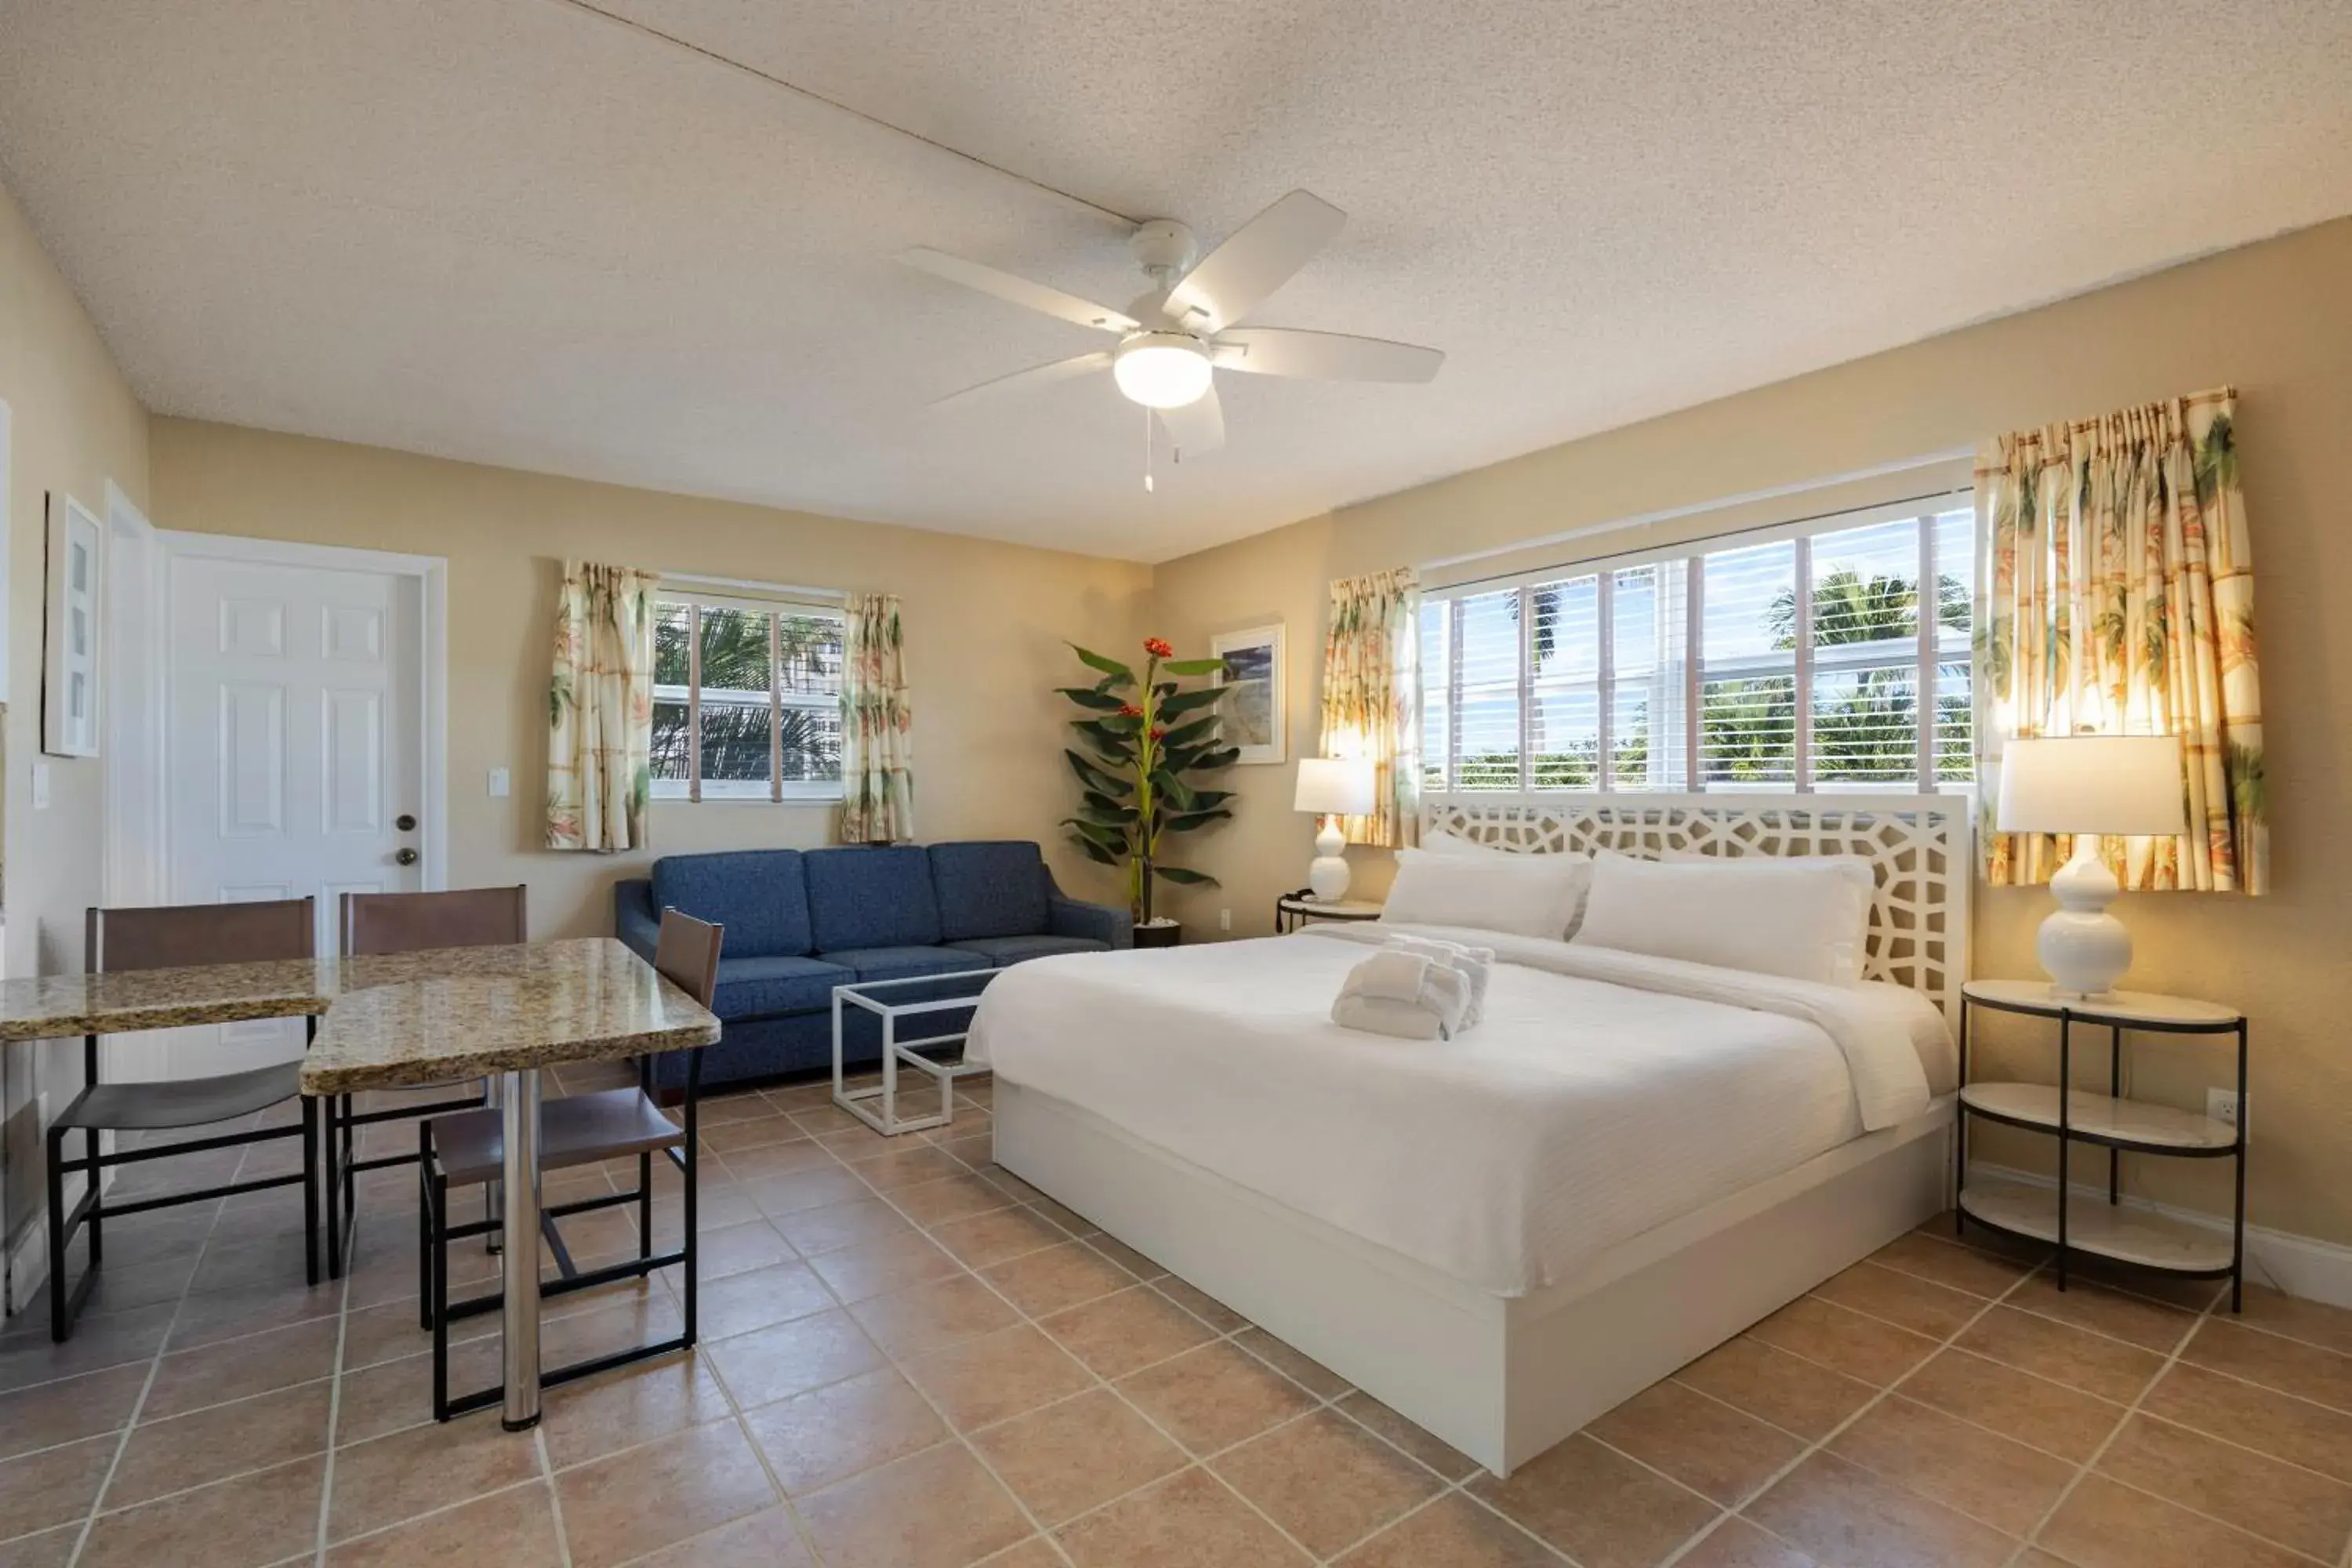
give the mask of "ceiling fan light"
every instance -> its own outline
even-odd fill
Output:
[[[1213,367],[1205,348],[1195,339],[1176,331],[1139,333],[1118,350],[1113,365],[1115,380],[1123,395],[1135,403],[1152,408],[1175,408],[1196,403],[1210,390]]]

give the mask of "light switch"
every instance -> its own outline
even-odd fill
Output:
[[[507,797],[509,793],[509,770],[504,767],[488,769],[488,795],[492,797]]]
[[[47,810],[50,804],[50,765],[47,761],[36,759],[32,767],[32,805],[35,810]]]

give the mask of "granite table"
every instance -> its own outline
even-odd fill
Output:
[[[567,1062],[620,1058],[714,1043],[720,1034],[717,1018],[614,938],[596,938],[402,953],[39,977],[0,984],[0,1043],[294,1016],[320,1018],[299,1074],[302,1093],[318,1097],[479,1077],[497,1082],[504,1120],[503,1235],[536,1238],[541,1226],[537,1163],[541,1069]],[[504,1426],[520,1431],[540,1418],[538,1247],[533,1244],[502,1248]]]

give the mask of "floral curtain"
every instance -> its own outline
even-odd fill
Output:
[[[1979,638],[1976,666],[1986,877],[1992,885],[2043,883],[2066,860],[2072,843],[2062,836],[2003,835],[1991,830],[2001,742],[2009,737],[2074,733],[2176,733],[2183,739],[2188,833],[2174,838],[2108,838],[2106,859],[2126,889],[2267,890],[2268,836],[2247,517],[2233,441],[2234,390],[2226,388],[2003,437],[1981,450],[1975,471],[1979,546]]]
[[[549,709],[551,730],[545,815],[549,848],[611,852],[642,847],[646,844],[655,650],[653,598],[656,575],[620,566],[566,561],[558,598]]]
[[[895,595],[852,594],[846,600],[842,698],[842,769],[844,801],[839,837],[844,843],[885,843],[909,840],[913,835],[909,697],[903,668],[900,605]]]
[[[1376,764],[1376,808],[1371,815],[1341,818],[1342,834],[1349,843],[1394,847],[1410,845],[1417,839],[1419,777],[1416,617],[1419,597],[1414,572],[1409,566],[1331,583],[1321,707],[1321,753],[1328,756],[1372,759]]]

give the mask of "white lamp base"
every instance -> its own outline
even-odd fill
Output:
[[[2100,836],[2077,834],[2074,857],[2053,879],[2050,887],[2060,906],[2040,925],[2036,952],[2052,982],[2053,994],[2072,999],[2105,999],[2112,996],[2115,983],[2129,969],[2133,949],[2126,928],[2105,909],[2120,890],[2116,879],[2099,858]]]
[[[1343,898],[1350,882],[1350,869],[1343,856],[1345,842],[1336,817],[1326,816],[1316,839],[1317,857],[1310,864],[1307,888],[1316,900],[1335,903]]]

